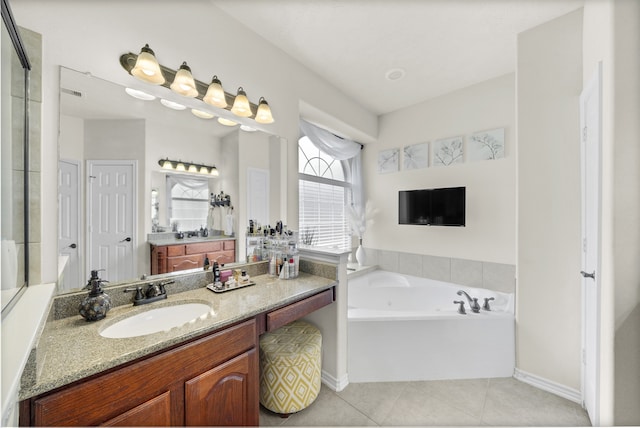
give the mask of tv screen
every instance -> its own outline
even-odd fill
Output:
[[[465,226],[465,211],[466,187],[456,187],[454,188],[445,188],[399,191],[399,224],[427,225],[436,226]]]

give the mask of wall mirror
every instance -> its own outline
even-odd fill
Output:
[[[89,270],[102,268],[99,260],[90,255],[100,253],[100,240],[117,240],[116,257],[133,260],[131,268],[118,269],[118,273],[106,271],[100,275],[112,285],[150,275],[150,248],[148,240],[155,237],[152,232],[171,231],[166,187],[168,172],[159,166],[159,160],[165,158],[216,166],[220,175],[207,178],[209,194],[229,193],[233,207],[233,236],[236,240],[236,262],[245,262],[245,233],[247,221],[247,175],[249,170],[260,169],[271,177],[269,217],[274,221],[280,218],[281,198],[285,197],[282,169],[286,170],[286,139],[260,131],[251,132],[219,124],[215,118],[209,120],[196,117],[189,109],[177,110],[165,107],[158,99],[142,100],[129,95],[121,85],[61,66],[60,76],[59,199],[59,254],[69,258],[59,293],[76,291],[85,286]],[[105,205],[95,194],[96,183],[109,179],[104,171],[118,170],[112,178],[127,189],[120,194],[118,215],[123,219],[113,225],[104,214]],[[187,232],[200,226],[193,224],[179,226],[181,231]],[[203,177],[181,173],[175,177]]]
[[[1,157],[1,196],[0,200],[1,216],[1,289],[2,315],[9,311],[29,283],[29,251],[27,243],[29,242],[28,195],[29,133],[29,110],[29,76],[30,64],[8,5],[3,0],[2,5],[1,66]]]

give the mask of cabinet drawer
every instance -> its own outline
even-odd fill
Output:
[[[166,247],[167,249],[167,256],[170,257],[177,256],[181,256],[185,254],[185,246],[183,245],[172,245]]]
[[[334,301],[334,296],[333,287],[320,293],[271,312],[266,314],[266,331],[269,332],[274,330],[291,322],[301,318],[316,310],[328,305]]]
[[[193,254],[200,254],[208,252],[218,251],[222,249],[222,241],[213,241],[211,242],[203,242],[187,244],[186,247],[186,255]]]
[[[203,267],[204,261],[204,255],[188,255],[190,256],[168,257],[167,260],[167,272],[172,272],[196,268]]]
[[[229,240],[227,241],[223,241],[223,250],[234,250],[235,248],[235,241],[233,240]]]

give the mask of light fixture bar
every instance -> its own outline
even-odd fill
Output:
[[[130,74],[135,65],[138,55],[130,52],[120,56],[120,65]],[[175,79],[176,71],[159,64],[161,70],[166,80],[160,85],[169,89],[171,84]],[[210,83],[204,83],[194,78],[195,85],[198,92],[198,94],[194,97],[204,102],[203,98],[206,93]],[[231,111],[231,107],[233,106],[236,96],[225,91],[224,92],[227,104],[228,105],[224,109]],[[255,118],[258,108],[256,104],[249,102],[251,109],[251,114],[249,117]]]
[[[215,165],[208,165],[196,163],[186,162],[179,160],[171,160],[167,158],[158,160],[158,164],[164,169],[176,171],[183,173],[191,173],[201,175],[218,176],[219,174],[217,169]]]

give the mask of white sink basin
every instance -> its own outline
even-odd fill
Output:
[[[182,326],[188,323],[214,315],[213,309],[209,305],[201,303],[184,303],[175,305],[151,309],[128,317],[108,326],[101,331],[100,335],[107,338],[125,338],[141,336],[169,330],[173,328]]]

